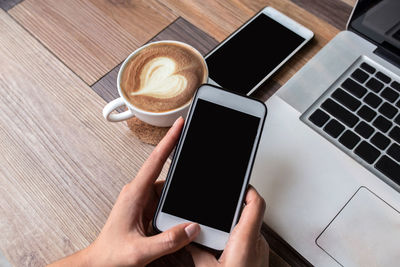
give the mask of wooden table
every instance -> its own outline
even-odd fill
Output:
[[[0,16],[0,250],[11,264],[18,266],[42,266],[84,247],[91,243],[99,233],[122,186],[132,179],[153,148],[137,139],[129,130],[125,123],[107,123],[102,116],[102,109],[106,102],[116,97],[115,77],[120,64],[128,54],[150,40],[175,39],[189,42],[205,54],[263,7],[269,5],[290,16],[315,32],[315,39],[252,96],[265,100],[283,84],[325,44],[343,29],[355,0],[242,0],[238,1],[118,0],[111,1],[103,0],[1,0]],[[305,261],[271,230],[264,224],[263,232],[275,252],[271,258],[271,266],[282,266],[287,265],[281,258],[291,265],[308,265]],[[152,265],[166,265],[173,262],[175,266],[186,265],[191,262],[190,256],[183,250],[174,255],[161,259]],[[160,176],[166,176],[167,165]]]

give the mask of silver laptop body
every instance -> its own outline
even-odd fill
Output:
[[[395,118],[400,118],[399,111],[392,118],[385,117],[389,113],[381,106],[390,107],[400,103],[400,96],[393,100],[398,92],[396,81],[400,83],[400,69],[397,60],[396,48],[400,48],[396,33],[400,31],[400,0],[383,0],[379,1],[359,1],[354,9],[346,31],[341,32],[332,40],[276,93],[267,101],[268,115],[250,183],[262,194],[268,204],[264,221],[308,261],[314,266],[400,266],[400,190],[396,165],[391,163],[400,164],[393,156],[397,145],[396,136],[398,124]],[[385,31],[382,45],[352,29],[354,23],[373,31]],[[342,95],[349,97],[339,111],[339,120],[330,109],[341,103],[338,99]],[[367,95],[374,100],[374,94],[383,100],[374,109],[365,103]],[[318,109],[330,117],[324,123],[324,116],[320,116],[315,124],[309,119]],[[370,119],[360,110],[364,105],[376,112],[374,119]],[[354,83],[366,88],[366,92],[351,91]],[[386,112],[383,118],[391,124],[379,124],[380,109]],[[384,84],[380,91],[376,88],[372,78]],[[369,144],[379,151],[368,156]],[[389,139],[389,144],[377,142],[379,149],[372,142],[386,140],[381,135]],[[368,125],[375,130],[370,136],[361,130],[369,129]],[[390,37],[395,45],[386,49],[387,41]],[[393,171],[389,178],[386,174],[388,168]],[[358,116],[356,121],[349,112]],[[362,121],[365,127],[358,126]]]

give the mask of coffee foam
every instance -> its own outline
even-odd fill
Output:
[[[126,98],[135,106],[146,111],[157,112],[164,112],[178,108],[189,102],[193,96],[195,91],[205,80],[207,75],[204,63],[203,58],[191,49],[179,44],[171,43],[158,43],[145,48],[136,55],[126,64],[121,77],[120,84],[122,90]]]
[[[178,95],[183,92],[187,85],[187,80],[185,76],[177,74],[175,74],[176,67],[176,63],[170,58],[166,57],[158,57],[150,61],[144,66],[140,79],[142,86],[137,91],[129,93],[131,96],[144,95],[160,98],[170,98]]]

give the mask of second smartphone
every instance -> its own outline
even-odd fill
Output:
[[[192,102],[191,107],[171,164],[153,223],[154,227],[159,231],[164,231],[178,224],[186,222],[195,222],[200,224],[201,231],[194,241],[200,244],[216,250],[223,250],[229,237],[231,231],[238,221],[256,153],[267,111],[265,104],[259,101],[208,85],[203,85],[198,90]]]
[[[249,95],[255,90],[307,43],[313,36],[313,32],[276,10],[270,7],[266,7],[258,13],[226,39],[206,56],[206,60],[209,71],[209,82],[245,95]]]

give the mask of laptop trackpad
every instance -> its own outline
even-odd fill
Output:
[[[362,186],[352,198],[316,240],[317,245],[343,266],[397,266],[400,262],[400,215],[398,211],[393,208],[373,193]]]

